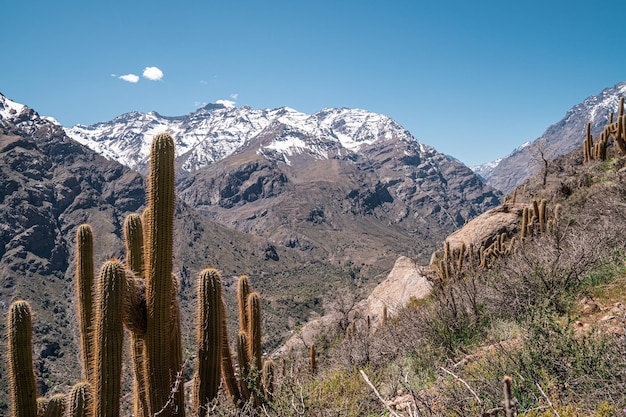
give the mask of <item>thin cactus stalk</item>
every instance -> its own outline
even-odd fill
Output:
[[[141,217],[138,213],[131,213],[125,218],[124,227],[124,237],[126,252],[126,266],[128,270],[132,271],[136,278],[142,277],[144,265],[143,252],[143,227]]]
[[[86,224],[81,224],[76,231],[76,268],[75,275],[77,303],[77,314],[81,347],[81,360],[83,378],[92,383],[93,379],[92,361],[94,348],[93,345],[92,323],[93,313],[94,284],[93,239],[93,233],[91,227]]]
[[[220,381],[222,339],[221,335],[222,323],[221,313],[222,303],[221,295],[222,291],[221,278],[217,270],[210,268],[202,271],[199,276],[198,283],[197,334],[198,352],[198,362],[197,371],[194,381],[194,407],[197,415],[201,417],[207,415],[206,405],[215,399],[217,395]]]
[[[46,408],[48,404],[48,399],[44,397],[38,397],[37,400],[37,417],[43,417]]]
[[[127,277],[128,294],[124,320],[130,331],[131,338],[130,340],[133,374],[134,395],[133,402],[133,414],[138,417],[148,417],[148,403],[144,363],[145,347],[144,340],[147,324],[146,302],[145,295],[145,280],[142,279],[144,266],[143,251],[143,226],[141,216],[136,213],[131,213],[126,218],[124,224],[124,237],[126,252],[126,268],[134,275]]]
[[[170,378],[173,382],[173,400],[172,415],[180,417],[185,417],[184,382],[184,373],[182,341],[180,317],[180,309],[177,297],[178,285],[176,277],[172,274],[173,288],[171,304],[170,353],[170,360],[169,364],[170,372]]]
[[[155,135],[152,143],[147,191],[147,208],[143,217],[144,235],[144,251],[146,286],[147,322],[145,341],[145,373],[150,376],[147,388],[151,416],[159,413],[159,417],[170,417],[172,413],[169,397],[172,387],[169,367],[163,365],[169,363],[170,353],[169,333],[170,329],[171,312],[173,241],[174,206],[174,141],[168,133]]]
[[[11,400],[11,409],[13,417],[37,417],[37,403],[36,386],[33,368],[32,345],[32,313],[29,304],[21,299],[12,303],[9,309],[7,328],[8,332],[9,384]]]
[[[257,292],[251,292],[248,297],[247,305],[248,317],[248,348],[249,352],[250,368],[254,370],[255,375],[254,382],[254,403],[256,406],[260,405],[260,399],[257,392],[261,387],[262,355],[261,332],[261,308],[260,297]]]
[[[250,369],[248,351],[248,340],[247,333],[243,331],[239,331],[237,339],[237,358],[239,365],[240,375],[239,386],[241,395],[244,402],[250,401],[250,391],[248,385],[248,379],[250,375]]]
[[[505,415],[507,417],[514,417],[515,415],[514,403],[512,393],[511,387],[512,381],[511,377],[505,376],[503,380],[504,407]]]
[[[90,417],[93,404],[93,395],[91,385],[87,382],[83,381],[78,383],[73,386],[68,398],[67,411],[68,417]]]
[[[50,399],[46,407],[45,411],[43,415],[45,417],[62,417],[65,413],[66,406],[65,401],[65,394],[54,394]]]
[[[309,353],[309,370],[311,374],[315,374],[317,370],[317,363],[316,352],[314,343],[313,342],[310,346]]]
[[[546,231],[547,215],[547,201],[543,198],[540,203],[539,210],[539,222],[540,230],[542,233]]]
[[[123,313],[126,284],[125,283],[125,271],[123,265],[114,259],[104,263],[101,269],[97,284],[98,288],[95,306],[94,331],[94,408],[93,417],[119,417],[120,407],[121,381],[124,330],[123,325]]]
[[[263,385],[264,390],[266,399],[270,402],[273,401],[275,390],[275,367],[274,363],[270,358],[264,362],[262,371]]]
[[[221,359],[222,374],[227,390],[233,401],[237,406],[242,400],[234,369],[233,359],[232,359],[228,334],[227,324],[226,305],[224,300],[222,298],[221,315],[222,348]]]
[[[248,297],[248,311],[249,321],[248,326],[249,356],[251,365],[260,371],[262,364],[261,328],[261,310],[260,297],[257,292],[251,292]]]
[[[250,285],[248,276],[243,275],[239,277],[237,289],[238,308],[239,324],[239,331],[248,332],[248,327],[247,302],[250,291]]]

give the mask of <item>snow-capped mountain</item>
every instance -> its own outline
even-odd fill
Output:
[[[257,135],[277,124],[288,126],[288,131],[262,145],[258,153],[280,157],[287,163],[294,154],[307,153],[318,158],[330,158],[336,153],[357,152],[362,146],[399,137],[414,141],[409,132],[387,116],[356,109],[327,109],[308,115],[287,107],[275,109],[253,109],[247,106],[236,107],[219,104],[210,104],[188,115],[176,117],[166,117],[154,112],[146,113],[133,112],[121,115],[110,121],[89,126],[79,125],[66,129],[67,135],[108,158],[113,159],[141,172],[145,169],[152,137],[158,132],[169,131],[176,140],[179,167],[184,171],[191,172],[224,158],[248,143]]]
[[[109,158],[143,172],[147,166],[149,146],[154,135],[165,130],[171,133],[177,144],[178,188],[180,198],[216,222],[264,237],[283,246],[318,251],[320,257],[339,256],[345,260],[364,255],[368,250],[365,237],[378,229],[381,236],[395,236],[389,241],[404,241],[409,234],[415,256],[427,260],[433,250],[430,242],[436,242],[471,218],[499,203],[499,194],[485,184],[466,166],[418,141],[404,128],[388,116],[357,109],[325,109],[310,115],[285,107],[274,109],[257,109],[211,104],[188,115],[177,117],[166,117],[154,112],[145,114],[132,112],[93,126],[78,125],[66,130],[69,136]],[[335,248],[343,248],[337,256]]]
[[[6,97],[0,93],[0,126],[14,125],[24,132],[33,133],[39,129],[57,129],[62,126],[52,117],[42,117],[32,109],[25,105],[16,102]]]
[[[542,136],[532,142],[524,144],[505,157],[493,162],[472,168],[476,173],[484,178],[488,184],[506,193],[510,192],[518,185],[522,183],[541,167],[537,162],[537,152],[543,151],[546,157],[551,158],[565,154],[581,146],[586,134],[586,123],[591,122],[591,131],[594,136],[602,132],[610,117],[611,112],[615,113],[619,111],[620,98],[626,95],[626,81],[605,89],[600,94],[589,97],[569,110],[563,119],[549,127]]]

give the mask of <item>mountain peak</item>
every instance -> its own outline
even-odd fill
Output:
[[[220,101],[203,106],[197,111],[186,116],[166,117],[154,112],[147,113],[131,112],[117,117],[110,121],[88,126],[77,125],[66,129],[68,136],[110,158],[141,171],[146,168],[150,140],[154,134],[164,131],[172,133],[177,140],[178,162],[183,171],[191,172],[222,159],[244,146],[252,144],[257,136],[263,135],[265,139],[257,143],[258,154],[276,160],[284,160],[295,153],[307,154],[316,158],[328,158],[330,152],[358,152],[362,147],[372,145],[375,141],[398,140],[416,142],[409,132],[389,117],[364,110],[343,108],[339,109],[327,108],[311,115],[286,107],[271,109],[253,109],[247,106],[236,108],[232,102]],[[267,139],[268,129],[280,133],[271,139]]]

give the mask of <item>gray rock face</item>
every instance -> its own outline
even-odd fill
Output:
[[[183,200],[217,222],[262,236],[276,243],[305,250],[317,250],[320,257],[374,263],[391,250],[394,261],[398,254],[407,253],[426,261],[435,244],[469,219],[499,203],[499,193],[482,183],[470,169],[427,146],[409,138],[391,136],[359,146],[359,152],[352,152],[331,141],[327,142],[287,125],[274,124],[270,129],[251,140],[245,147],[229,156],[191,174],[179,183],[178,188]],[[287,138],[299,137],[299,147],[284,152],[269,152],[270,145]]]

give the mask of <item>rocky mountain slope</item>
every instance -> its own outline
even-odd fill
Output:
[[[67,137],[62,129],[53,119],[41,117],[31,109],[0,96],[0,315],[5,318],[10,301],[21,298],[29,301],[34,312],[34,357],[40,395],[61,390],[80,378],[76,365],[78,348],[73,285],[74,232],[79,224],[90,223],[95,233],[95,262],[97,266],[110,257],[123,257],[122,226],[126,214],[143,208],[145,183],[142,176],[118,163],[105,158]],[[326,292],[362,280],[366,282],[385,271],[378,266],[358,269],[331,265],[324,260],[318,260],[299,250],[271,245],[267,240],[221,226],[200,215],[180,200],[176,212],[176,254],[175,271],[181,282],[181,307],[187,320],[183,324],[188,339],[193,321],[195,278],[202,268],[213,265],[222,271],[230,315],[234,319],[234,281],[239,274],[249,274],[254,287],[263,295],[264,323],[268,349],[276,345],[295,327],[304,322],[313,311],[321,312],[321,299]],[[7,399],[5,349],[0,349],[0,415],[7,411]],[[5,335],[5,319],[0,322],[0,334]]]
[[[511,191],[534,173],[541,169],[540,152],[544,152],[545,156],[549,159],[568,153],[577,147],[581,147],[584,140],[587,122],[591,122],[591,131],[594,136],[601,133],[609,118],[611,112],[618,113],[620,99],[626,92],[626,81],[605,89],[600,94],[589,97],[569,110],[563,119],[549,127],[542,136],[531,143],[524,144],[505,157],[495,163],[485,164],[479,167],[475,167],[474,171],[483,177],[489,185],[505,193]]]
[[[112,120],[91,126],[77,126],[67,129],[68,135],[106,156],[141,171],[145,168],[149,139],[155,132],[166,130],[172,133],[180,150],[176,159],[180,170],[178,189],[182,198],[189,204],[219,223],[264,237],[275,244],[315,252],[316,256],[338,263],[375,264],[381,261],[389,268],[400,253],[427,259],[434,243],[469,219],[498,203],[499,194],[483,184],[468,168],[413,138],[409,132],[387,116],[356,109],[325,109],[309,116],[289,108],[258,110],[244,106],[239,108],[212,104],[186,116],[165,117],[155,113],[128,113]]]

